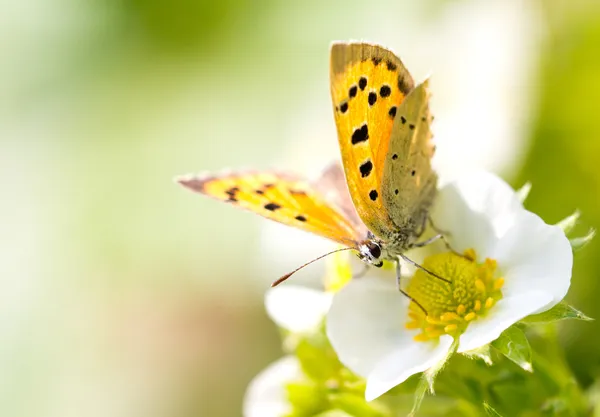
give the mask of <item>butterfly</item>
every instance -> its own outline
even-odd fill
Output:
[[[191,190],[256,213],[272,220],[304,230],[329,239],[355,251],[361,260],[372,266],[381,267],[384,260],[396,261],[398,280],[400,272],[399,256],[420,267],[402,255],[405,251],[421,244],[416,241],[424,232],[428,218],[428,211],[436,195],[437,177],[430,163],[434,150],[430,128],[428,80],[415,87],[412,77],[399,58],[392,52],[380,46],[366,43],[334,43],[331,48],[330,77],[332,103],[343,168],[337,163],[328,167],[317,181],[313,182],[284,173],[247,171],[212,175],[189,175],[178,178],[178,182]],[[324,254],[277,280],[274,285],[286,279],[299,269],[329,254]]]

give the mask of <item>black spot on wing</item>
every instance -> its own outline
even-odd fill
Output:
[[[413,170],[411,172],[411,176],[415,176],[416,172],[417,171]]]
[[[382,98],[389,97],[391,94],[391,90],[390,86],[386,85],[383,85],[380,89],[380,95]]]
[[[225,195],[226,194],[230,196],[235,196],[235,194],[239,191],[239,187],[233,187],[225,191]]]
[[[375,66],[377,66],[381,63],[382,59],[380,58],[374,57],[373,56],[372,61]]]
[[[302,215],[299,215],[295,217],[295,219],[302,222],[306,222],[307,220],[307,218],[306,217]]]
[[[375,103],[377,99],[377,94],[374,92],[370,92],[368,96],[368,102],[370,106],[373,106]]]
[[[349,88],[349,96],[350,98],[354,98],[357,94],[357,87],[358,86],[354,85]]]
[[[397,160],[398,159],[398,155],[397,154],[393,154],[392,157],[393,160]]]
[[[239,187],[233,187],[225,191],[225,194],[228,195],[228,199],[225,201],[230,202],[237,202],[236,194],[239,190]]]
[[[394,190],[395,195],[398,195],[399,194],[399,190],[397,189]]]
[[[359,84],[358,82],[359,87],[361,90],[362,91],[366,88],[367,84],[367,78],[363,76],[359,80]]]
[[[378,197],[378,192],[376,190],[372,190],[369,192],[369,196],[372,201],[376,201]]]
[[[340,112],[345,114],[348,109],[348,104],[349,103],[346,102],[342,103],[339,107]]]
[[[394,119],[396,115],[397,109],[397,107],[396,106],[392,106],[389,111],[388,113],[391,118]]]
[[[264,206],[264,208],[267,210],[272,211],[276,211],[276,210],[281,208],[281,206],[275,203],[269,203]]]
[[[407,120],[404,116],[401,116],[401,120],[402,124],[406,124]]]
[[[367,141],[369,137],[368,132],[368,127],[366,123],[359,128],[355,129],[352,135],[351,142],[354,145],[363,142]]]
[[[389,71],[395,71],[397,68],[396,64],[389,60],[385,62]]]
[[[371,160],[367,160],[360,165],[359,169],[361,173],[361,176],[364,178],[369,176],[373,168],[373,164],[372,164]]]
[[[415,125],[413,124],[409,124],[409,128],[412,130],[416,129],[415,128]]]

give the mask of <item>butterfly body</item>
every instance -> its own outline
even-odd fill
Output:
[[[425,228],[429,209],[436,195],[437,176],[430,165],[435,146],[431,142],[428,81],[415,86],[411,76],[397,56],[385,48],[365,43],[336,43],[332,45],[330,71],[332,104],[343,165],[334,164],[324,171],[320,178],[314,183],[289,175],[267,172],[248,172],[217,175],[193,175],[182,177],[178,181],[187,188],[261,215],[270,219],[322,236],[354,250],[363,261],[374,266],[381,266],[384,259],[396,261],[401,254],[415,245]]]

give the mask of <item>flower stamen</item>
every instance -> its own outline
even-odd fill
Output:
[[[421,330],[414,337],[414,341],[423,341],[436,340],[444,334],[449,334],[455,337],[463,333],[471,322],[484,315],[502,298],[501,288],[504,284],[504,278],[496,277],[497,263],[494,259],[487,259],[481,263],[476,263],[477,256],[475,250],[469,248],[463,257],[453,252],[440,253],[427,257],[423,263],[426,269],[431,271],[440,276],[447,278],[450,282],[441,281],[420,269],[416,271],[408,286],[407,291],[411,296],[418,300],[427,313],[413,302],[409,303],[409,320],[404,327],[411,330]]]
[[[476,318],[476,313],[472,311],[470,313],[466,314],[464,318],[466,322],[467,321],[471,321]]]

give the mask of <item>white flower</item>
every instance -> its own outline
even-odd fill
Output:
[[[244,417],[280,417],[288,414],[293,410],[287,398],[285,388],[286,384],[303,378],[303,374],[298,360],[292,356],[286,356],[271,364],[257,375],[250,383],[245,395],[243,406],[243,413]]]
[[[265,297],[265,307],[270,318],[280,327],[295,334],[315,332],[323,322],[325,316],[331,304],[332,294],[330,293],[296,285],[282,285],[269,290]],[[255,377],[249,385],[244,399],[243,410],[244,417],[280,417],[288,414],[292,411],[292,407],[287,398],[286,384],[306,378],[296,357],[288,355],[272,363]]]
[[[268,315],[278,326],[294,333],[304,333],[313,331],[321,325],[326,314],[330,307],[333,293],[331,293],[295,285],[286,284],[269,289],[265,297],[265,304]]]
[[[427,313],[398,292],[395,280],[367,277],[351,281],[334,298],[327,320],[328,336],[341,361],[352,370],[367,379],[366,399],[371,401],[414,374],[428,369],[444,358],[455,336],[460,336],[458,352],[466,352],[483,346],[493,341],[506,329],[526,316],[547,310],[562,300],[569,289],[572,265],[572,249],[561,227],[548,225],[536,215],[524,209],[518,195],[502,180],[487,172],[460,179],[443,187],[440,191],[431,215],[436,228],[445,232],[450,246],[462,256],[449,252],[432,255],[425,259],[424,266],[453,282],[448,284],[418,270],[405,288],[411,296],[423,306]]]

